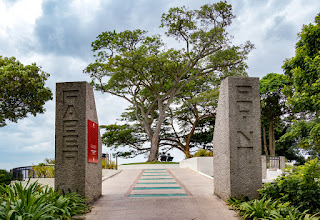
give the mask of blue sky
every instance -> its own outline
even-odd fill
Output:
[[[181,6],[185,5],[191,9],[198,9],[202,4],[217,2],[205,0],[163,0],[159,1],[143,0],[70,0],[66,1],[52,0],[0,0],[0,55],[6,57],[14,56],[25,65],[35,62],[51,75],[46,85],[55,93],[55,83],[58,82],[91,80],[82,71],[93,59],[90,45],[101,32],[111,30],[121,31],[129,29],[140,29],[147,30],[151,34],[157,33],[162,34],[163,30],[159,28],[161,15],[171,7]],[[248,70],[249,76],[262,77],[268,73],[273,72],[282,73],[281,67],[285,58],[294,57],[294,48],[297,41],[297,34],[301,29],[303,24],[309,24],[320,11],[320,0],[230,0],[236,17],[232,25],[229,29],[229,33],[234,36],[233,42],[238,45],[248,40],[255,44],[255,49],[250,53],[248,61]],[[36,164],[44,159],[54,157],[54,145],[55,99],[46,103],[46,112],[35,117],[30,116],[15,123],[9,123],[4,127],[0,128],[0,169],[10,169],[14,167]],[[100,124],[107,124],[114,123],[126,106],[126,102],[116,97],[95,92],[98,115]],[[183,155],[175,151],[170,153],[175,157],[175,161],[183,160]],[[143,156],[129,160],[120,160],[120,163],[145,160]],[[175,42],[167,40],[168,45],[174,46]],[[108,151],[103,146],[103,152]]]

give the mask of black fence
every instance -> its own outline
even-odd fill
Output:
[[[21,167],[13,168],[12,171],[12,175],[14,180],[20,180],[18,181],[24,180],[30,178],[38,178],[37,174],[32,167],[33,166],[23,166],[25,167]],[[45,165],[48,166],[53,166],[54,168],[54,165]],[[45,178],[44,176],[43,178]]]
[[[280,169],[280,156],[268,156],[267,159],[267,167],[270,168],[275,168]]]

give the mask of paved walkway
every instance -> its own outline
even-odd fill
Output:
[[[229,210],[227,205],[213,194],[213,182],[212,180],[189,169],[173,168],[153,168],[142,169],[126,169],[111,178],[107,179],[102,183],[103,190],[101,198],[92,204],[93,205],[92,212],[87,214],[85,219],[128,219],[147,220],[154,219],[197,220],[225,220],[239,219],[234,211]]]

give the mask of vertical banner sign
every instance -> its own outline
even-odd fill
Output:
[[[89,120],[88,121],[88,162],[91,163],[98,163],[98,128],[98,124]]]

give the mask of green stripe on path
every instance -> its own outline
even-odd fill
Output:
[[[149,190],[164,189],[183,189],[180,187],[134,187],[133,190]]]
[[[165,169],[144,169],[147,170],[167,170]]]
[[[133,195],[129,195],[129,197],[162,197],[177,196],[189,196],[186,194],[135,194]]]
[[[172,178],[145,178],[143,179],[139,179],[142,180],[159,180],[170,179],[174,179]]]
[[[143,172],[146,173],[168,173],[166,171],[162,171],[160,172]]]
[[[155,183],[150,182],[142,183],[144,182],[140,182],[136,184],[178,184],[175,182],[153,182]]]
[[[163,175],[141,175],[144,176],[171,176],[168,174],[163,174],[165,175],[161,174]]]

